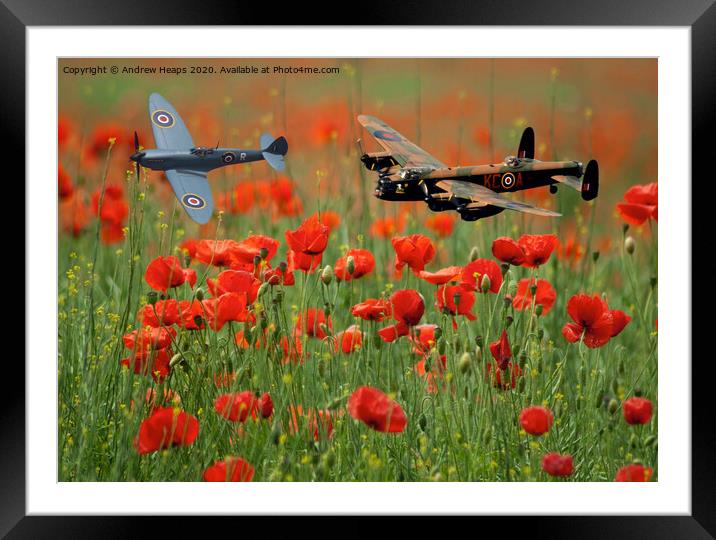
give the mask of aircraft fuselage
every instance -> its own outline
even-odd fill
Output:
[[[234,148],[205,148],[197,147],[190,150],[172,150],[150,149],[134,154],[131,158],[142,166],[153,170],[164,171],[172,169],[186,169],[207,172],[218,168],[235,164],[264,160],[263,153],[258,150],[250,150]]]

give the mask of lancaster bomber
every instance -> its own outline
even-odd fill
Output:
[[[356,118],[386,151],[361,154],[361,161],[369,170],[378,172],[379,177],[375,192],[377,198],[390,201],[424,201],[430,210],[436,212],[450,210],[456,210],[464,221],[473,221],[495,215],[507,209],[543,216],[560,216],[557,212],[539,208],[504,196],[505,193],[548,186],[552,194],[556,193],[558,185],[563,184],[581,192],[582,198],[587,201],[596,199],[599,188],[599,173],[597,160],[588,161],[585,169],[579,161],[540,161],[535,159],[535,138],[533,128],[527,127],[523,132],[516,156],[507,156],[503,163],[472,166],[449,167],[410,141],[381,120],[372,116],[360,115]]]
[[[135,152],[129,158],[136,163],[138,177],[140,166],[155,170],[164,171],[177,198],[193,221],[202,224],[207,223],[211,217],[213,209],[213,201],[207,175],[209,171],[220,167],[262,160],[266,160],[274,169],[280,171],[284,169],[284,156],[289,148],[285,137],[274,138],[268,134],[261,135],[260,140],[261,150],[195,146],[190,134],[180,116],[169,102],[157,93],[152,93],[149,98],[149,111],[155,141],[157,149],[141,149],[136,131],[134,135]]]

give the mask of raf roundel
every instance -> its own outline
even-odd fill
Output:
[[[376,138],[389,141],[401,141],[400,137],[396,134],[392,132],[383,130],[377,130],[373,132],[373,136]]]
[[[196,210],[204,208],[206,204],[204,199],[198,195],[189,193],[187,193],[181,198],[182,202],[187,208]]]
[[[509,189],[513,187],[515,182],[515,178],[513,174],[508,172],[503,175],[501,181],[502,187],[506,189]]]
[[[164,128],[169,128],[173,126],[175,122],[175,120],[172,114],[166,111],[162,110],[156,110],[152,115],[152,119],[153,123],[159,127]]]
[[[231,152],[227,152],[222,155],[222,161],[227,164],[230,163],[234,162],[235,158],[235,154]]]

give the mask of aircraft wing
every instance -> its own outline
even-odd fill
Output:
[[[550,178],[556,181],[564,184],[580,192],[582,187],[582,182],[578,177],[566,175],[555,175]]]
[[[149,97],[149,111],[156,147],[160,149],[188,150],[194,147],[193,140],[182,119],[172,105],[160,95],[156,93],[152,93]]]
[[[548,210],[539,208],[522,202],[506,198],[484,186],[469,182],[458,180],[441,180],[434,185],[446,191],[452,197],[456,197],[470,200],[474,203],[481,203],[473,205],[476,207],[484,205],[490,205],[532,214],[543,216],[560,216],[561,214]],[[472,207],[472,204],[468,204],[468,208]]]
[[[402,167],[425,167],[433,169],[444,168],[446,165],[410,141],[381,120],[372,116],[366,115],[359,115],[357,118],[360,124],[367,129],[370,133],[385,150],[389,152]]]
[[[180,170],[171,169],[164,171],[172,187],[177,198],[184,208],[191,219],[200,224],[204,224],[208,222],[212,215],[213,209],[213,200],[206,173],[198,171],[184,169]]]

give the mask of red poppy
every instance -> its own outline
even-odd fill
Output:
[[[629,188],[624,196],[626,202],[617,204],[617,208],[623,220],[628,223],[634,225],[640,225],[649,219],[658,219],[658,183],[651,183],[644,185],[635,185]]]
[[[109,245],[117,243],[123,241],[124,237],[124,226],[111,223],[106,223],[102,222],[100,229],[100,240],[105,244]]]
[[[516,266],[521,266],[525,261],[526,257],[523,248],[514,240],[508,237],[499,237],[493,241],[492,248],[493,255],[500,261]]]
[[[92,159],[104,158],[108,151],[110,139],[115,139],[115,145],[121,144],[125,138],[126,132],[125,128],[118,124],[114,123],[109,123],[97,126],[89,138],[89,143],[87,147],[88,156]]]
[[[61,163],[58,167],[58,195],[60,199],[64,199],[69,197],[72,195],[74,188],[71,177],[62,166]]]
[[[218,275],[216,279],[207,278],[207,285],[212,295],[217,296],[231,292],[244,295],[248,304],[253,303],[256,299],[259,287],[261,286],[261,281],[252,274],[243,270],[224,270]]]
[[[295,252],[310,256],[321,255],[327,246],[329,232],[329,228],[320,222],[315,215],[305,220],[295,231],[286,231],[285,236],[290,249]]]
[[[372,272],[375,267],[375,260],[371,252],[365,249],[350,249],[345,256],[340,258],[336,261],[334,269],[337,279],[347,281],[359,278]],[[352,257],[354,266],[353,272],[349,273],[347,266],[348,257]]]
[[[617,472],[615,478],[615,482],[649,482],[653,474],[653,469],[649,467],[645,467],[640,464],[633,464],[620,468]]]
[[[426,227],[436,233],[440,237],[446,237],[452,234],[456,220],[455,216],[446,212],[444,213],[437,213],[428,217],[425,221]]]
[[[612,318],[612,324],[611,337],[615,337],[621,333],[622,331],[631,320],[631,317],[627,315],[627,314],[620,310],[610,310]]]
[[[289,270],[287,263],[281,263],[277,268],[267,268],[262,275],[262,280],[272,286],[280,285],[291,286],[295,284],[295,279],[293,271]]]
[[[58,146],[63,147],[68,141],[71,138],[73,130],[72,122],[64,115],[60,114],[58,117]]]
[[[250,482],[254,474],[254,467],[242,458],[238,457],[229,457],[225,459],[215,462],[205,470],[203,475],[204,481],[211,482]]]
[[[134,351],[131,357],[120,360],[120,365],[126,366],[132,370],[134,374],[141,375],[151,374],[154,381],[161,382],[171,371],[170,362],[172,355],[171,348],[168,346],[152,352]],[[150,366],[150,359],[151,361],[151,369]]]
[[[289,362],[298,363],[303,363],[303,345],[299,332],[295,332],[291,343],[287,335],[282,336],[280,344],[283,352],[283,356],[282,360],[284,364]]]
[[[506,330],[503,330],[498,341],[490,343],[489,346],[490,351],[497,364],[499,370],[505,370],[512,357],[512,353]]]
[[[407,423],[407,419],[400,405],[378,389],[363,385],[353,392],[348,401],[348,410],[352,417],[363,422],[375,431],[397,433],[403,431]]]
[[[554,419],[552,412],[548,408],[541,406],[530,406],[523,409],[520,414],[519,420],[522,427],[526,432],[532,435],[540,436],[548,431],[553,423]]]
[[[295,270],[300,270],[306,273],[312,273],[319,266],[322,261],[322,254],[318,255],[308,255],[291,250],[287,254],[288,266],[288,270],[291,272]]]
[[[572,232],[565,240],[558,240],[556,253],[558,258],[574,263],[580,260],[584,254],[584,248]]]
[[[556,300],[556,292],[550,283],[546,280],[541,278],[536,280],[535,305],[542,305],[542,316],[546,315],[552,308]],[[534,277],[531,279],[521,279],[518,283],[517,291],[512,301],[513,307],[518,310],[530,309],[532,304],[533,295],[530,289],[535,283]]]
[[[244,392],[227,393],[221,395],[214,400],[214,410],[223,417],[233,422],[245,422],[249,415],[254,411],[258,403],[252,391],[242,391]]]
[[[104,224],[109,223],[122,226],[129,212],[129,207],[124,197],[124,189],[119,185],[109,185],[104,188],[103,196],[101,189],[96,191],[92,194],[92,207],[95,214],[99,214],[100,219]],[[100,207],[100,200],[101,202],[101,210]]]
[[[415,326],[414,330],[414,334],[410,336],[410,339],[413,343],[413,352],[417,354],[426,355],[435,347],[437,340],[436,335],[437,325],[433,324],[425,324],[423,325]]]
[[[425,307],[423,298],[417,291],[410,289],[398,290],[390,296],[392,316],[397,322],[396,324],[379,330],[379,334],[382,339],[387,342],[391,342],[402,336],[408,335],[410,326],[415,326],[423,316]]]
[[[518,243],[525,253],[525,259],[523,266],[534,268],[538,267],[546,263],[549,259],[557,244],[557,237],[551,233],[544,235],[523,235],[519,238]]]
[[[279,246],[279,242],[273,238],[261,235],[254,235],[232,245],[230,252],[231,264],[239,266],[253,266],[255,257],[265,255],[263,259],[269,262],[276,253]]]
[[[199,241],[195,239],[187,239],[178,244],[183,254],[191,259],[196,258],[197,245]]]
[[[352,307],[351,312],[353,316],[366,320],[373,321],[381,321],[386,317],[391,315],[392,308],[389,300],[382,299],[376,299],[370,298]]]
[[[140,455],[150,453],[173,446],[189,446],[196,440],[199,430],[199,423],[197,418],[183,411],[170,407],[156,408],[150,416],[141,422],[139,433],[134,442],[135,447]]]
[[[197,276],[195,270],[182,268],[179,259],[175,256],[159,256],[149,263],[145,272],[145,280],[149,286],[156,290],[166,292],[168,288],[176,287],[188,282],[191,287],[195,285]]]
[[[163,325],[168,326],[178,323],[181,319],[179,304],[176,300],[170,299],[166,300],[160,300],[152,304],[146,304],[139,312],[138,316],[143,326],[159,327]]]
[[[198,300],[194,300],[190,302],[186,300],[181,300],[179,304],[180,313],[181,317],[178,325],[183,328],[189,330],[196,330],[204,328],[204,321],[206,317],[206,311],[202,303]]]
[[[611,338],[613,317],[606,304],[599,295],[590,296],[585,294],[573,295],[567,303],[567,311],[574,322],[565,324],[562,331],[565,338],[570,342],[574,343],[583,338],[584,344],[591,348],[597,348],[606,344]]]
[[[341,351],[346,354],[349,354],[361,348],[363,335],[361,331],[357,325],[350,325],[345,331],[337,333],[335,336],[335,345],[337,351]]]
[[[75,189],[69,197],[59,201],[59,211],[62,228],[67,233],[77,237],[83,232],[88,225],[91,219],[91,214],[90,209],[85,199],[85,193],[80,189]]]
[[[323,339],[328,336],[328,332],[332,332],[332,320],[330,316],[326,316],[324,310],[317,308],[308,308],[304,314],[299,314],[296,323],[296,332],[304,333],[311,337],[315,337],[319,339]]]
[[[340,225],[341,221],[340,215],[336,212],[332,210],[323,210],[320,214],[320,222],[329,228],[329,233],[336,229]]]
[[[461,275],[461,284],[465,289],[475,291],[482,291],[481,287],[484,275],[489,278],[490,285],[489,292],[495,293],[499,292],[503,280],[500,268],[494,261],[486,259],[476,259],[465,266]]]
[[[420,278],[434,285],[443,285],[449,282],[454,281],[459,279],[462,271],[462,267],[456,266],[451,266],[442,269],[436,272],[420,271],[418,275]]]
[[[213,377],[214,385],[218,388],[228,388],[232,385],[235,380],[235,371],[230,371],[225,370],[218,373],[215,373]]]
[[[135,355],[147,353],[153,349],[162,349],[169,346],[172,342],[172,338],[176,335],[176,331],[172,328],[161,327],[159,328],[144,328],[139,330],[135,330],[123,336],[123,340],[125,347],[135,351]]]
[[[466,290],[461,285],[441,285],[436,292],[436,305],[440,311],[454,316],[459,315],[463,315],[469,320],[474,321],[476,317],[471,310],[475,302],[475,292]]]
[[[647,399],[639,397],[631,397],[623,402],[623,415],[626,422],[633,425],[640,424],[646,424],[651,420],[652,414],[652,402]]]
[[[395,268],[399,272],[406,264],[413,272],[417,273],[423,270],[426,264],[432,260],[436,252],[435,248],[430,238],[419,234],[402,237],[394,237],[391,241],[397,256]]]
[[[491,361],[487,365],[487,379],[492,378],[492,383],[494,387],[504,390],[514,389],[516,386],[517,378],[523,376],[523,372],[518,363],[508,362],[505,370],[501,370],[495,366]],[[503,376],[508,377],[507,379],[503,381]],[[494,377],[492,374],[494,370]]]
[[[229,267],[236,257],[234,253],[238,248],[238,242],[231,240],[214,240],[204,239],[196,242],[195,247],[195,252],[194,257],[199,261],[207,265],[212,265],[218,267]]]
[[[207,299],[202,301],[202,305],[205,311],[205,316],[210,328],[216,331],[221,330],[226,322],[232,321],[241,322],[247,321],[249,317],[249,313],[247,309],[247,301],[246,296],[238,293],[229,292],[225,293],[218,297]]]
[[[405,227],[405,219],[402,212],[397,220],[389,217],[384,219],[377,219],[371,224],[370,231],[371,237],[391,238],[397,233],[401,233]]]
[[[328,410],[319,410],[309,409],[305,414],[300,404],[296,407],[290,404],[289,409],[290,418],[289,421],[289,427],[291,434],[296,435],[299,431],[299,418],[305,416],[307,420],[307,426],[313,437],[317,442],[323,438],[331,438],[333,434],[333,426],[331,412]]]
[[[274,405],[271,397],[269,393],[263,393],[258,399],[257,405],[257,409],[260,414],[262,418],[269,418],[272,416],[274,409]]]
[[[551,476],[570,476],[573,472],[573,459],[571,455],[561,455],[557,453],[549,453],[544,455],[542,461],[542,469]]]
[[[390,300],[393,318],[397,321],[407,324],[409,326],[414,326],[418,324],[424,313],[425,307],[423,297],[417,291],[410,289],[405,289],[397,291],[391,295]]]

